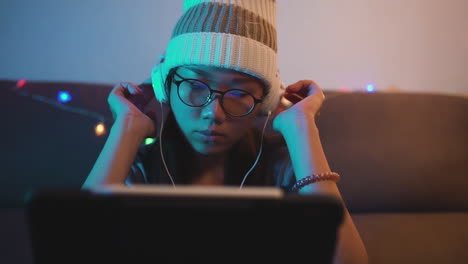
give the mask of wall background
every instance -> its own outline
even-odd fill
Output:
[[[280,71],[286,84],[302,79],[314,79],[323,89],[340,89],[363,90],[370,81],[381,91],[402,91],[468,94],[468,0],[459,0],[278,0],[278,26]],[[0,79],[15,79],[26,78],[30,80],[74,81],[100,83],[113,83],[124,80],[138,83],[149,77],[152,66],[163,51],[178,17],[182,11],[182,0],[84,0],[80,1],[64,0],[3,0],[0,4]]]

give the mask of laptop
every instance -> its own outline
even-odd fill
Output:
[[[266,263],[270,262],[297,263],[306,260],[313,263],[332,263],[337,239],[338,229],[343,217],[343,207],[340,201],[333,197],[322,195],[308,195],[286,194],[281,189],[273,187],[220,187],[186,186],[136,185],[128,186],[116,185],[100,189],[86,190],[69,188],[41,189],[31,193],[26,202],[29,229],[35,263],[227,263],[235,262],[248,263]]]

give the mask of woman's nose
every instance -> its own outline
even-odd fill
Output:
[[[202,118],[207,119],[213,119],[217,122],[219,122],[225,120],[226,116],[226,115],[222,107],[221,108],[220,97],[215,95],[214,96],[214,97],[208,104],[203,107],[202,108]]]

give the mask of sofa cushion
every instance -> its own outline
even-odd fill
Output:
[[[428,264],[453,263],[464,263],[468,258],[468,251],[465,249],[468,244],[468,213],[447,212],[445,213],[388,213],[354,214],[352,217],[359,231],[367,249],[371,264],[420,263]]]

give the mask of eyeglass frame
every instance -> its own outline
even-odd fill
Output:
[[[176,85],[177,89],[177,94],[182,103],[188,106],[193,107],[204,107],[210,103],[217,97],[212,94],[219,94],[221,95],[219,99],[220,105],[225,113],[230,116],[235,117],[243,117],[248,115],[252,113],[255,108],[257,104],[263,102],[263,98],[259,99],[257,98],[249,92],[241,89],[231,89],[224,91],[220,91],[212,89],[207,83],[198,79],[189,78],[185,78],[176,73],[177,68],[173,71],[173,75],[178,77],[182,80],[176,80],[173,76],[171,81]],[[209,91],[209,95],[208,99],[204,104],[197,106],[190,105],[185,102],[181,97],[179,91],[181,82],[182,83],[186,81],[195,81],[203,84],[207,87]],[[224,104],[224,95],[231,91],[241,91],[252,97],[254,101],[254,103],[250,110],[246,114],[240,115],[234,115],[230,113],[225,109]]]

